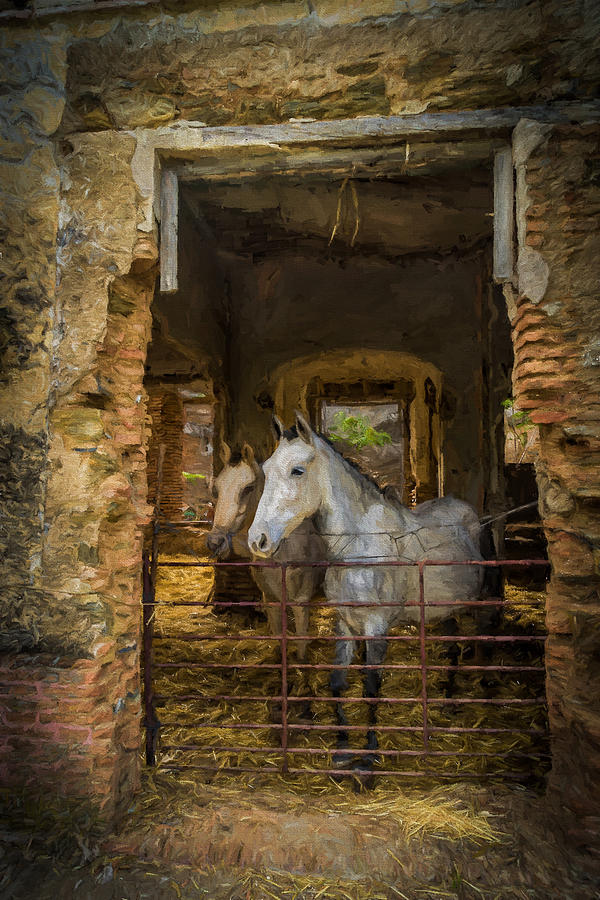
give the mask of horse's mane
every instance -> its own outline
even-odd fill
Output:
[[[230,458],[227,465],[234,468],[243,463],[249,466],[249,464],[244,458],[241,450],[236,449],[231,452]],[[257,480],[260,480],[263,475],[262,466],[258,461],[255,460],[250,466],[255,473]]]
[[[372,495],[374,495],[396,509],[405,509],[405,507],[398,501],[390,497],[382,490],[373,477],[364,472],[357,463],[344,457],[330,439],[321,433],[313,430],[315,435],[327,446],[331,449],[350,476]],[[286,429],[282,436],[289,441],[300,438],[295,424],[291,429]]]

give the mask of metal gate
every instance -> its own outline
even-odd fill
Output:
[[[538,646],[542,654],[546,634],[432,634],[425,622],[428,606],[493,607],[504,612],[512,601],[500,598],[442,604],[426,597],[424,572],[431,567],[448,566],[511,567],[512,571],[550,565],[544,559],[454,562],[425,560],[417,563],[395,561],[283,563],[267,561],[217,563],[205,561],[176,562],[159,559],[155,541],[152,561],[145,554],[143,565],[143,619],[146,758],[148,765],[156,764],[157,740],[161,730],[168,735],[169,729],[187,727],[197,732],[214,726],[214,722],[200,720],[180,722],[170,719],[160,722],[156,707],[164,706],[168,713],[169,702],[201,701],[204,705],[225,701],[234,705],[247,701],[279,704],[281,712],[280,721],[267,725],[274,741],[256,746],[218,745],[161,741],[161,752],[166,754],[199,751],[217,753],[252,753],[257,765],[187,764],[178,760],[161,763],[163,768],[292,775],[308,774],[365,776],[368,769],[361,769],[360,758],[372,750],[351,749],[358,762],[350,768],[336,768],[332,763],[332,750],[317,746],[294,746],[294,734],[299,731],[316,736],[343,730],[348,732],[411,733],[418,745],[407,749],[377,749],[376,758],[394,767],[369,769],[368,773],[402,778],[494,778],[524,780],[547,755],[546,750],[484,750],[466,753],[460,749],[437,749],[431,743],[442,734],[514,737],[544,738],[546,726],[522,727],[522,723],[497,725],[481,722],[469,725],[436,725],[431,716],[436,708],[447,707],[455,710],[475,703],[485,708],[545,707],[545,696],[523,697],[432,696],[427,677],[432,672],[479,673],[484,677],[504,672],[527,680],[534,672],[539,680],[543,678],[544,664],[474,662],[469,665],[432,663],[427,652],[436,642],[458,645],[465,642],[496,647]],[[290,646],[299,640],[314,641],[316,636],[290,633],[287,614],[294,605],[287,596],[286,574],[290,569],[305,566],[327,567],[358,566],[413,567],[418,570],[419,596],[412,602],[383,604],[388,606],[419,607],[419,625],[412,634],[387,634],[388,642],[404,642],[418,648],[418,662],[404,664],[385,662],[379,666],[297,663],[290,656]],[[156,580],[159,567],[208,569],[221,566],[268,567],[281,571],[281,633],[277,635],[227,633],[200,634],[191,630],[174,634],[155,634],[155,614],[163,601],[156,594]],[[337,698],[322,693],[314,696],[290,695],[287,679],[293,670],[329,670],[339,668],[413,671],[420,674],[420,689],[411,696],[345,696]],[[155,692],[155,677],[166,669],[174,673],[183,667],[201,671],[219,669],[236,679],[238,688],[249,669],[280,671],[279,692],[259,696],[233,690],[213,695],[196,692],[162,694]],[[208,641],[222,641],[233,647],[240,640],[277,641],[281,660],[258,664],[235,660],[228,662],[205,662],[201,650],[186,662],[154,661],[155,642],[175,640],[200,648]],[[393,705],[398,711],[399,724],[354,725],[324,724],[317,721],[299,724],[289,720],[295,704],[326,703]],[[174,607],[247,607],[264,606],[253,601],[216,602],[209,599],[168,601]],[[461,759],[474,756],[493,763],[502,760],[504,769],[476,773],[461,771]],[[235,736],[241,729],[265,732],[266,724],[252,719],[241,721],[220,721],[217,728]],[[435,771],[432,764],[436,757],[456,757],[457,763],[453,772]],[[418,704],[421,712],[419,724],[402,724],[402,709]],[[299,753],[315,758],[323,765],[299,767],[295,762]],[[262,764],[260,758],[277,751],[281,758],[277,765]],[[416,764],[404,770],[393,763],[406,756]],[[365,634],[349,638],[357,643],[380,639]],[[339,637],[320,634],[318,640],[334,643]],[[518,771],[505,767],[513,759],[521,762]],[[312,601],[309,606],[331,605],[328,601]],[[343,603],[336,606],[357,606],[363,604]]]

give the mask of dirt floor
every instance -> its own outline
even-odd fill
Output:
[[[410,802],[423,797],[413,789],[402,795],[408,811],[406,823],[389,816],[365,815],[363,830],[371,829],[377,820],[380,829],[388,831],[386,846],[396,872],[384,879],[371,874],[347,877],[286,871],[274,866],[242,866],[216,860],[200,864],[193,859],[194,839],[203,829],[206,807],[196,806],[197,822],[179,814],[180,800],[158,809],[155,786],[145,786],[125,832],[96,840],[82,832],[41,836],[14,830],[0,835],[0,896],[9,900],[60,900],[68,898],[102,900],[140,900],[147,897],[162,900],[209,898],[216,900],[385,900],[398,897],[410,900],[453,898],[460,900],[592,900],[600,897],[600,882],[586,876],[578,861],[564,854],[555,826],[548,820],[540,797],[522,789],[496,790],[469,788],[465,791],[440,793],[428,798],[430,810],[439,804],[441,822],[449,820],[443,805],[454,807],[456,831],[437,829],[433,819],[427,823],[411,810]],[[467,820],[467,831],[479,819],[480,838],[456,838],[459,817]],[[335,833],[338,825],[330,820],[329,828]],[[187,803],[187,816],[194,815],[192,806]],[[237,809],[240,820],[247,811]],[[299,824],[307,815],[298,813]],[[151,827],[147,817],[155,817]]]

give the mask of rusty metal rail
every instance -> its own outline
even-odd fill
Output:
[[[543,648],[545,634],[428,634],[426,624],[427,607],[461,607],[486,607],[507,608],[511,602],[502,598],[449,603],[425,600],[425,569],[443,566],[516,567],[548,567],[547,559],[510,560],[424,561],[412,563],[382,560],[315,562],[238,561],[225,563],[196,561],[159,562],[155,540],[152,561],[145,554],[143,564],[143,615],[146,758],[148,765],[155,765],[159,729],[181,728],[262,731],[280,734],[278,744],[251,747],[238,745],[210,746],[195,742],[162,744],[162,751],[215,753],[219,752],[279,756],[277,765],[204,765],[167,762],[166,768],[265,774],[313,774],[358,775],[367,771],[358,767],[342,769],[331,766],[332,748],[290,746],[290,735],[300,731],[315,734],[340,731],[421,734],[421,746],[417,749],[379,749],[374,753],[381,759],[417,758],[421,767],[414,770],[376,768],[373,774],[413,778],[425,777],[462,779],[495,778],[523,780],[528,771],[470,772],[444,772],[429,770],[426,761],[438,758],[477,758],[495,760],[541,760],[543,753],[530,754],[520,749],[496,753],[485,751],[441,750],[430,747],[430,738],[442,735],[500,735],[545,736],[545,727],[442,726],[431,723],[430,711],[436,707],[544,707],[546,697],[431,697],[428,692],[428,672],[465,673],[544,673],[544,665],[429,664],[426,649],[431,643],[536,644]],[[161,603],[155,596],[157,567],[211,569],[233,566],[278,568],[281,572],[281,602],[268,605],[281,607],[281,630],[280,634],[197,633],[160,633],[160,639],[193,642],[263,640],[280,646],[280,662],[261,663],[233,662],[213,663],[196,659],[182,662],[154,662],[154,613]],[[316,607],[391,606],[419,608],[418,634],[410,635],[387,635],[385,640],[419,644],[419,664],[385,663],[378,665],[348,665],[298,663],[288,658],[290,641],[339,641],[336,635],[289,634],[287,620],[289,607],[306,606]],[[288,599],[287,571],[298,567],[379,567],[417,567],[419,584],[419,600],[406,602],[369,603],[314,601],[299,604]],[[381,697],[314,695],[289,695],[288,677],[291,670],[396,670],[421,672],[419,693],[406,697]],[[154,691],[154,674],[159,670],[241,670],[254,670],[281,671],[280,693],[266,695],[226,693],[212,695],[203,693],[159,694]],[[354,703],[422,707],[422,725],[351,725],[289,722],[290,705],[310,703]],[[182,702],[278,703],[281,708],[281,722],[231,721],[159,722],[155,706],[175,700]],[[163,605],[185,607],[266,607],[260,601],[173,601]],[[290,765],[290,759],[299,754],[323,758],[324,766],[303,768]],[[344,635],[343,639],[357,642],[383,639],[373,635]],[[372,751],[351,748],[352,757],[374,756]]]

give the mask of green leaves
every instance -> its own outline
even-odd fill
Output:
[[[344,441],[359,449],[369,446],[382,446],[392,442],[391,436],[386,432],[376,430],[364,416],[347,416],[342,410],[335,414],[329,436],[332,441]]]
[[[528,430],[533,427],[530,417],[529,412],[521,410],[515,407],[513,398],[507,398],[501,403],[505,410],[509,426],[519,439],[522,444],[525,445],[528,437]]]

